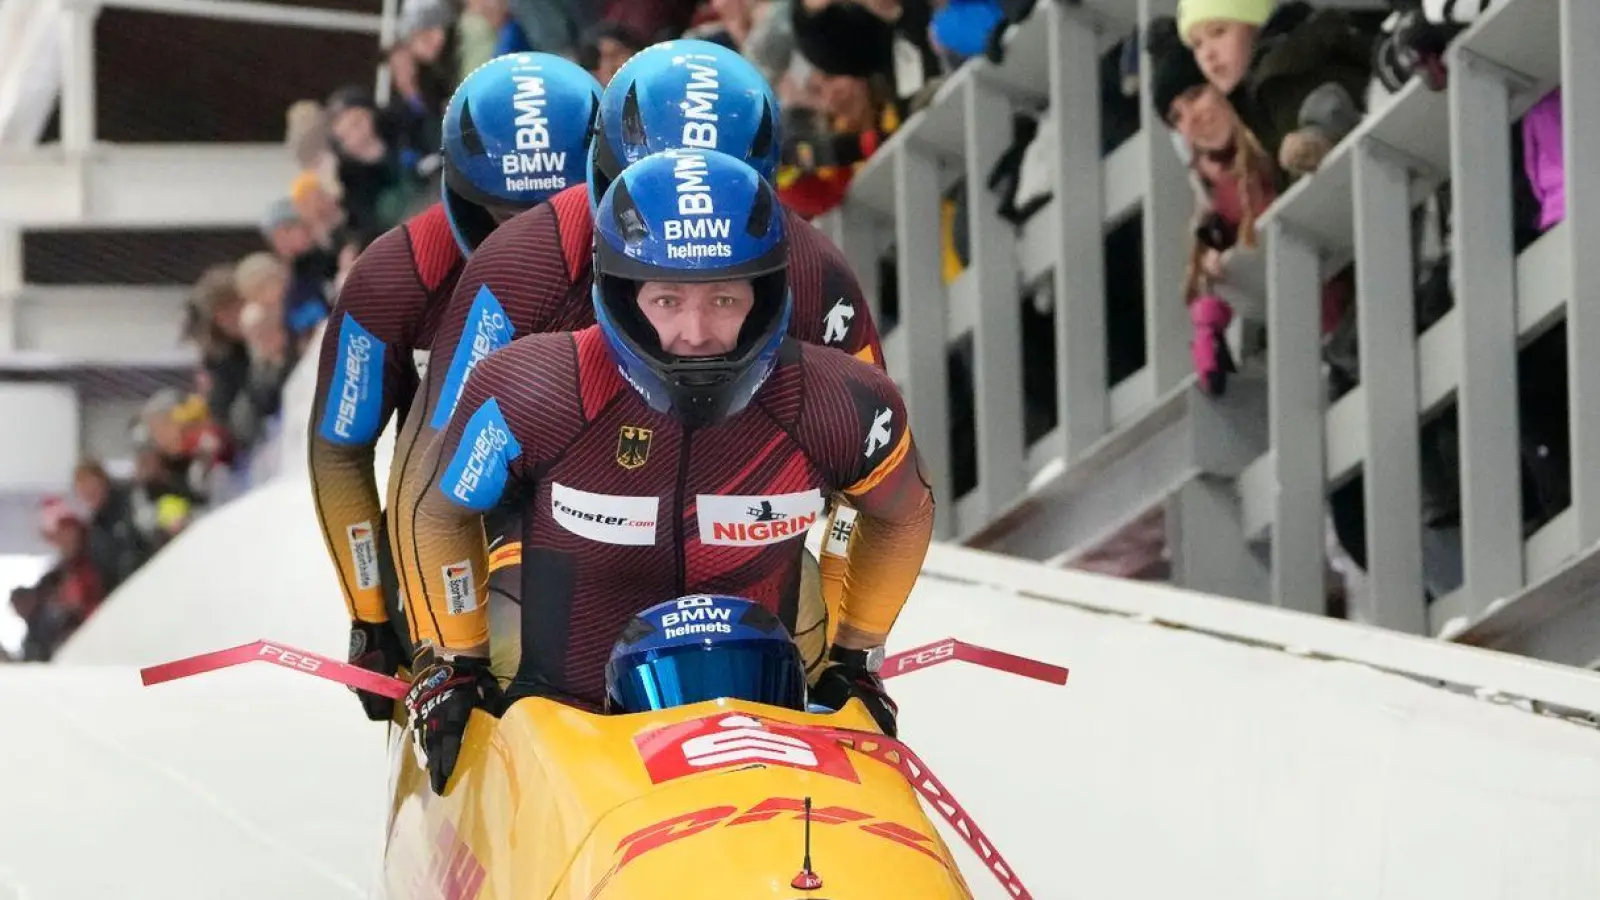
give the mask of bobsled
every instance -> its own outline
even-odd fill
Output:
[[[597,714],[540,696],[513,701],[499,716],[474,711],[454,770],[442,796],[433,793],[410,726],[397,720],[390,733],[390,794],[381,897],[405,900],[969,900],[973,895],[957,859],[936,828],[926,808],[945,818],[1013,898],[1031,897],[1005,859],[912,749],[880,732],[864,705],[853,699],[837,711],[809,712],[726,698],[637,713]],[[285,645],[260,642],[142,669],[147,686],[249,661],[264,661],[399,699],[407,683]],[[886,678],[945,661],[962,660],[1064,685],[1067,670],[951,639],[889,657]]]

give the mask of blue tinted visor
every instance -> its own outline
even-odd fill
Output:
[[[630,713],[666,709],[723,697],[804,711],[806,680],[797,648],[787,641],[734,641],[709,645],[702,644],[645,651],[634,657],[615,660],[608,665],[609,702],[612,713]]]

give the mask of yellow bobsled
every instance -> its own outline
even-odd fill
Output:
[[[896,766],[842,743],[830,728],[877,733],[866,710],[856,700],[832,715],[812,715],[740,701],[718,700],[647,713],[613,716],[591,714],[541,697],[516,701],[500,719],[475,712],[445,796],[435,796],[413,752],[410,728],[397,732],[391,761],[396,775],[384,869],[390,900],[498,900],[536,898],[543,900],[805,900],[971,900],[970,892],[954,859],[920,805],[916,791]],[[822,883],[815,890],[794,886],[806,863],[809,844],[810,873]]]
[[[859,700],[823,715],[726,698],[632,714],[596,715],[549,699],[531,696],[514,702],[498,717],[474,711],[444,796],[434,795],[407,724],[391,729],[391,798],[383,873],[388,900],[969,900],[973,897],[955,860],[919,801],[919,793],[948,821],[1014,900],[1033,900],[999,852],[910,748],[882,735]],[[408,683],[317,654],[265,640],[141,669],[143,683],[154,685],[249,662],[263,662],[399,699]],[[898,653],[885,662],[885,678],[957,659],[1056,684],[1066,684],[1067,669],[948,639]]]

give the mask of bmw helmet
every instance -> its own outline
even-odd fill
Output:
[[[678,39],[658,43],[636,53],[614,75],[602,95],[596,139],[590,150],[587,176],[592,209],[622,169],[652,153],[676,148],[717,150],[743,160],[769,181],[774,177],[781,153],[779,103],[770,85],[757,68],[738,53],[718,43],[696,39]]]
[[[683,597],[648,608],[631,619],[613,648],[605,672],[607,713],[632,713],[664,709],[727,697],[805,712],[807,683],[800,652],[777,616],[759,603],[733,596],[703,594]]]
[[[500,216],[529,209],[585,177],[589,147],[601,96],[600,84],[588,71],[563,58],[546,53],[526,52],[499,56],[473,71],[454,92],[443,117],[443,202],[457,243],[467,255],[496,227]]]
[[[605,193],[596,212],[592,297],[596,318],[610,351],[626,379],[653,410],[671,414],[690,427],[711,425],[742,410],[772,372],[791,319],[792,300],[787,281],[788,247],[782,211],[771,185],[747,164],[717,151],[692,149],[658,152],[626,168]],[[664,351],[656,330],[636,304],[639,291],[645,282],[707,282],[750,280],[755,300],[731,351],[717,356],[680,356]]]

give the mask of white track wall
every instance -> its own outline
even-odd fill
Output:
[[[1222,900],[1445,898],[1452,900],[1589,900],[1600,873],[1592,836],[1600,830],[1600,729],[1556,716],[1600,712],[1600,675],[1184,591],[1060,571],[947,546],[935,547],[890,649],[950,636],[1070,666],[1069,685],[1056,688],[954,664],[890,682],[903,710],[903,734],[976,816],[1040,900],[1081,897]],[[359,897],[376,863],[383,817],[384,737],[344,689],[275,669],[238,669],[147,690],[137,687],[136,666],[266,637],[337,655],[344,644],[344,614],[301,473],[287,474],[202,521],[134,577],[61,654],[61,666],[0,669],[0,721],[26,723],[27,740],[0,741],[0,769],[17,774],[0,818],[0,899],[63,900],[91,897]],[[1000,892],[963,849],[977,897],[998,900]]]

